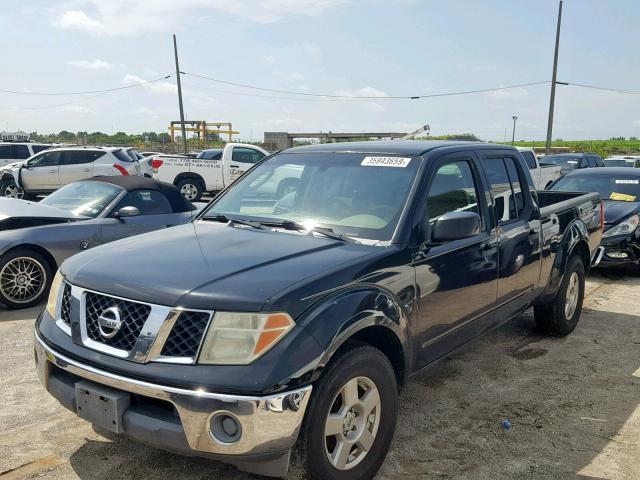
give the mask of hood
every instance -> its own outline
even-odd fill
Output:
[[[640,212],[640,202],[634,202],[618,201],[605,199],[603,201],[605,212],[605,225],[609,227],[616,225],[634,213]]]
[[[287,232],[275,232],[206,221],[192,223],[134,237],[108,244],[72,257],[63,264],[61,271],[70,283],[116,296],[162,305],[209,310],[260,311],[268,300],[288,287],[325,272],[332,275],[354,264],[363,256],[380,252],[383,248]],[[335,282],[343,282],[335,276]]]
[[[0,171],[6,170],[10,170],[18,168],[24,164],[25,162],[26,164],[26,160],[23,161],[13,162],[0,167]]]
[[[9,198],[0,197],[0,231],[4,230],[59,223],[74,220],[82,220],[88,218],[77,215],[72,212],[35,202]]]

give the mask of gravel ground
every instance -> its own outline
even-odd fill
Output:
[[[475,342],[429,370],[413,378],[402,394],[397,432],[389,454],[379,474],[379,479],[574,479],[639,479],[640,471],[640,275],[599,272],[590,277],[584,314],[576,332],[566,339],[550,339],[535,333],[530,312]],[[123,439],[104,437],[56,403],[37,382],[32,359],[32,329],[39,308],[16,312],[0,312],[0,480],[35,478],[99,480],[140,479],[257,479],[218,462],[176,456]],[[293,467],[288,478],[301,479],[305,477]],[[506,419],[513,425],[507,432],[500,424]]]

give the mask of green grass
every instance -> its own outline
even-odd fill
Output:
[[[552,142],[552,146],[557,147],[568,147],[571,151],[580,152],[593,152],[605,157],[616,154],[640,154],[640,140],[571,140],[557,140]],[[524,147],[545,147],[545,141],[516,141],[514,145]],[[508,142],[506,144],[510,145],[512,143]],[[495,142],[499,144],[504,142]]]

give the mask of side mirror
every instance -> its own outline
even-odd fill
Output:
[[[125,206],[120,209],[116,212],[115,217],[120,219],[128,217],[140,216],[140,212],[138,208],[133,206]]]
[[[436,242],[442,242],[462,239],[471,237],[480,233],[481,229],[481,218],[477,213],[471,212],[453,211],[442,215],[436,220],[432,228],[432,240]]]

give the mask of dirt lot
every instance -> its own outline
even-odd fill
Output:
[[[581,323],[575,333],[566,339],[547,339],[533,331],[533,320],[529,312],[412,380],[402,396],[398,428],[391,450],[378,478],[383,479],[512,479],[567,478],[640,479],[640,276],[598,272],[588,282],[588,297]],[[128,440],[105,438],[57,404],[37,383],[32,357],[32,328],[37,309],[15,313],[0,310],[0,468],[0,480],[31,478],[101,480],[134,479],[257,479],[217,462],[183,458],[139,445]],[[294,467],[290,472],[290,479],[304,478]],[[509,420],[513,427],[506,432],[501,425],[503,420]]]

